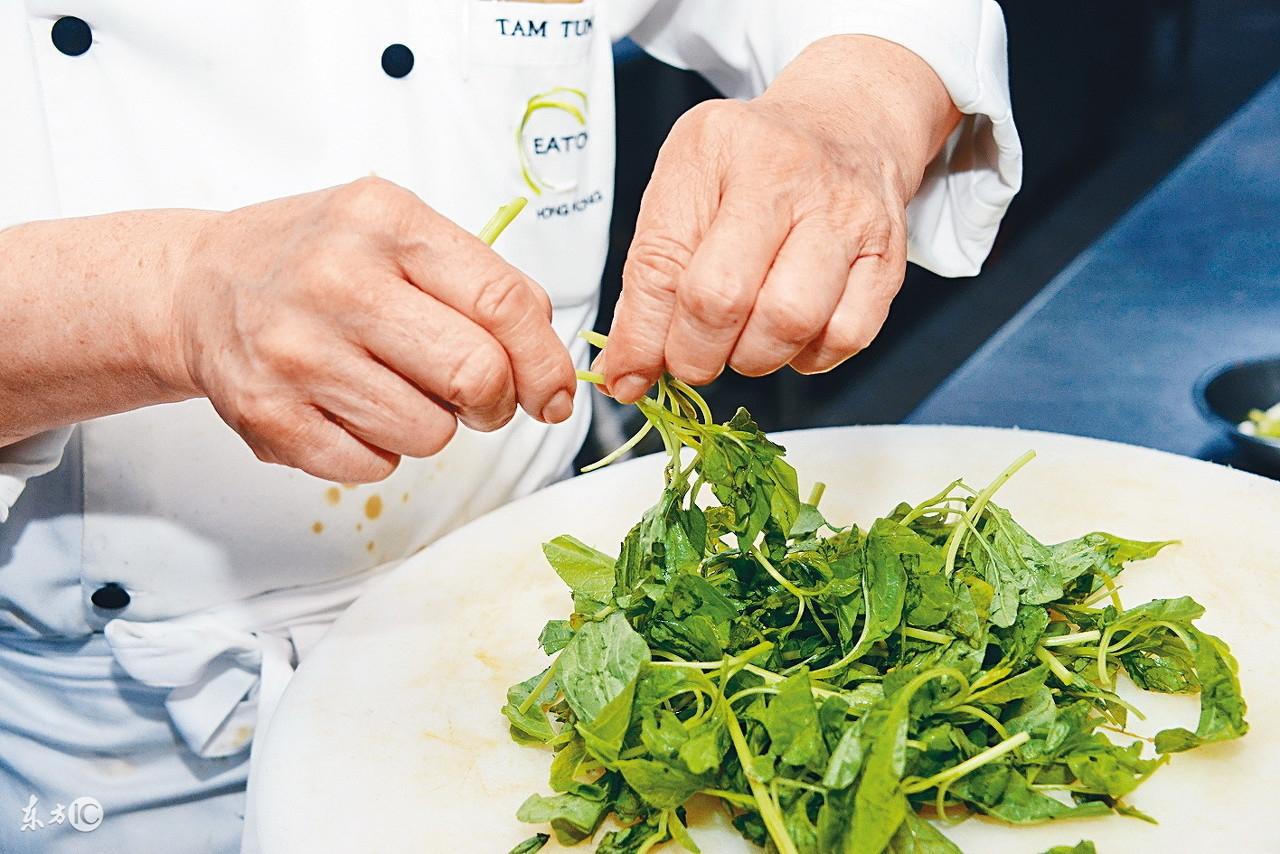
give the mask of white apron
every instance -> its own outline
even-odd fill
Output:
[[[911,210],[913,259],[948,275],[975,273],[1020,177],[1020,154],[1008,107],[1002,21],[992,0],[879,0],[792,4],[754,0],[585,0],[579,3],[496,2],[492,0],[224,0],[216,4],[150,0],[11,0],[0,8],[0,227],[35,219],[164,206],[224,209],[346,182],[373,173],[403,185],[463,226],[476,231],[499,204],[524,194],[531,203],[495,249],[547,288],[555,307],[554,327],[581,364],[587,349],[574,335],[592,323],[607,243],[615,164],[611,36],[629,32],[660,58],[704,72],[731,96],[751,95],[812,39],[836,32],[866,32],[899,41],[929,60],[969,118],[935,165]],[[238,847],[249,748],[300,656],[367,581],[451,528],[565,474],[587,427],[589,394],[581,393],[572,420],[550,428],[522,415],[492,435],[463,430],[441,455],[407,460],[382,483],[350,488],[259,462],[204,400],[147,408],[51,432],[0,451],[0,851],[152,851],[157,837],[183,840],[165,849],[227,851]],[[102,803],[101,824],[78,832],[55,809],[82,796]]]

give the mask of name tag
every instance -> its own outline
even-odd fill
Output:
[[[471,62],[483,65],[511,65],[544,66],[569,65],[583,62],[588,58],[595,31],[595,1],[569,2],[499,2],[495,0],[473,0],[469,5],[469,41]]]

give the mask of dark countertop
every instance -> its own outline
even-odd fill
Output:
[[[1226,435],[1202,418],[1192,398],[1194,381],[1212,366],[1240,359],[1280,354],[1280,76],[1270,82],[1094,245],[1084,252],[938,388],[907,419],[913,423],[973,424],[1041,429],[1121,441],[1236,464]]]

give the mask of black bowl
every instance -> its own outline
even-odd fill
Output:
[[[1212,369],[1202,376],[1195,386],[1195,400],[1205,417],[1226,429],[1234,443],[1249,460],[1272,471],[1280,471],[1280,440],[1251,435],[1240,431],[1239,424],[1247,419],[1250,409],[1265,410],[1280,401],[1280,356],[1226,364]]]

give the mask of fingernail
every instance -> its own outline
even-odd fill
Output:
[[[616,399],[624,403],[631,403],[643,396],[649,389],[651,382],[643,375],[635,373],[625,375],[610,386],[610,394]]]
[[[568,391],[560,390],[552,399],[542,411],[541,418],[544,422],[552,424],[560,423],[569,418],[573,410],[572,397]]]

